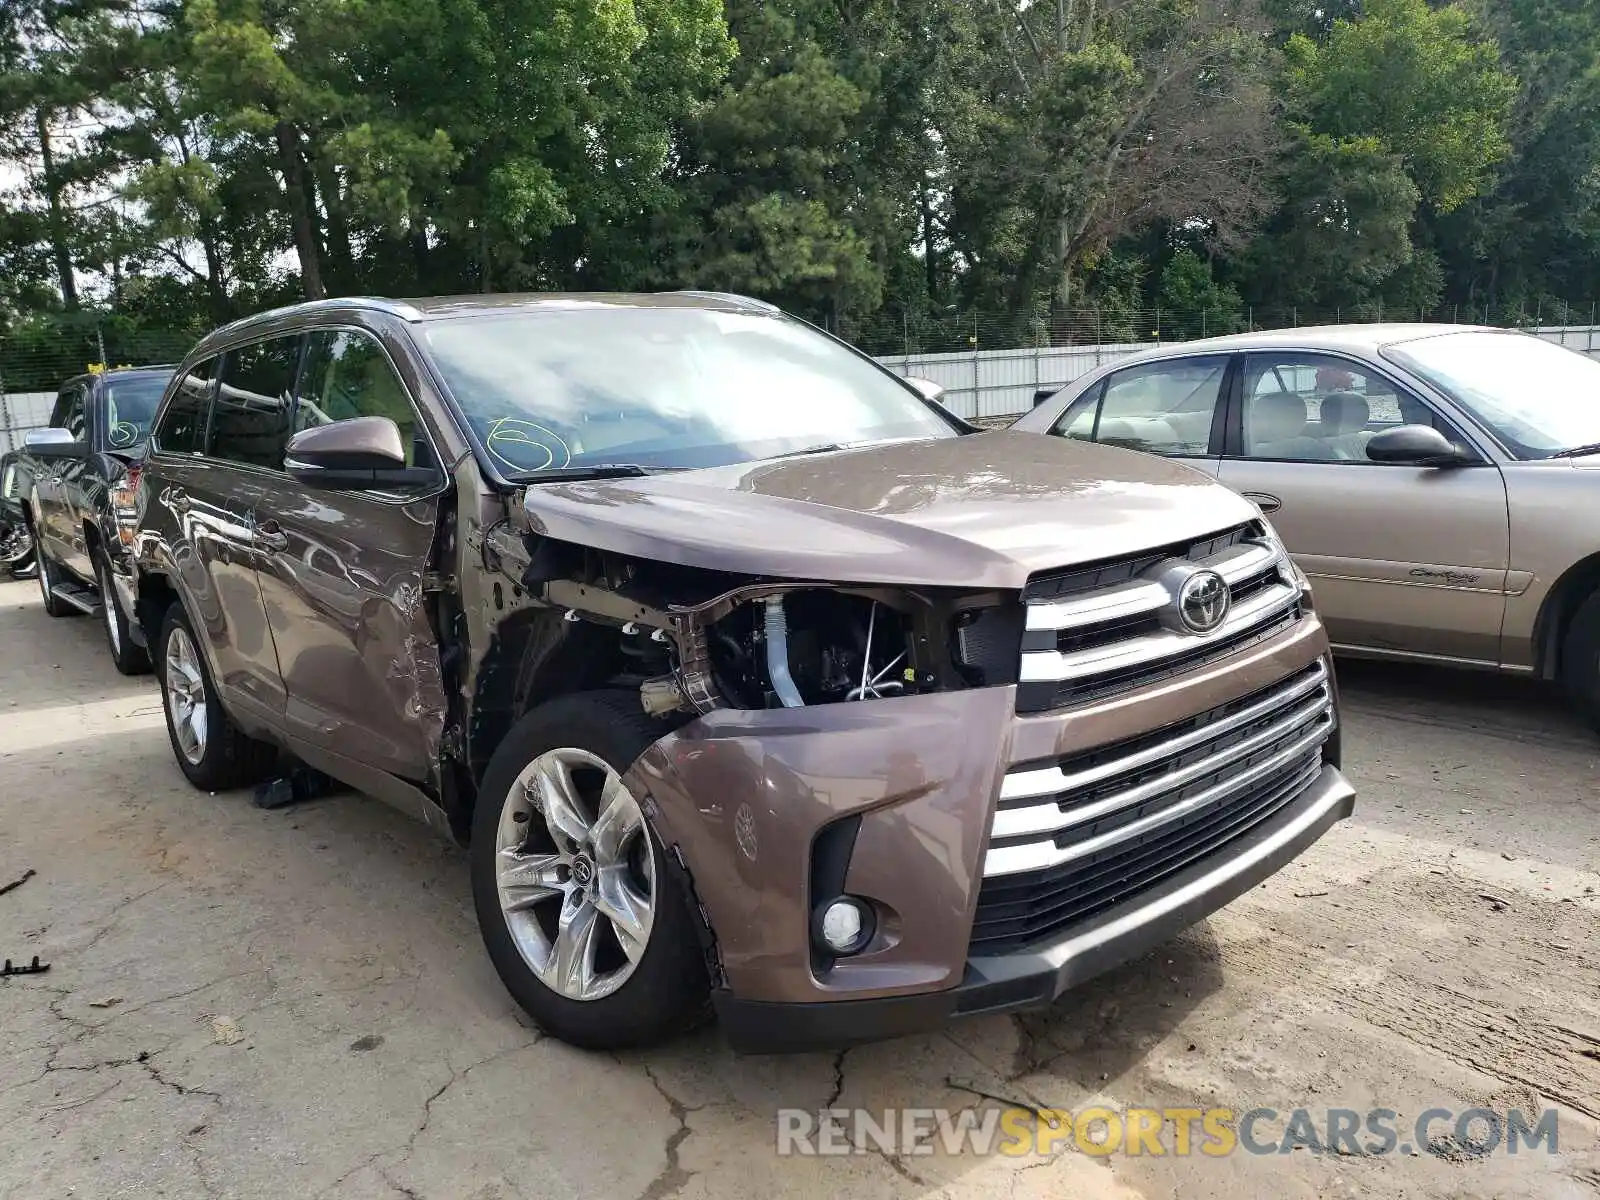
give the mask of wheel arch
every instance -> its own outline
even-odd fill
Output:
[[[158,642],[163,620],[172,603],[182,601],[181,596],[164,574],[142,570],[138,576],[135,609],[135,615],[146,638],[146,645],[152,649],[152,659]]]
[[[1535,621],[1533,641],[1535,654],[1535,671],[1539,677],[1549,680],[1556,679],[1560,672],[1561,648],[1575,614],[1584,601],[1600,588],[1600,551],[1575,563],[1562,574],[1546,595]]]

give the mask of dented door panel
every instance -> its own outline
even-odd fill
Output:
[[[432,775],[442,733],[444,703],[436,638],[423,601],[423,589],[438,522],[440,498],[411,499],[373,494],[313,490],[287,479],[263,492],[256,508],[261,593],[284,681],[286,733],[404,778],[423,781]]]

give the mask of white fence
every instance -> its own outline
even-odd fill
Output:
[[[885,356],[877,360],[903,376],[918,376],[936,382],[946,389],[943,399],[952,412],[968,420],[1020,415],[1031,408],[1036,391],[1059,388],[1104,363],[1155,347],[1153,342]],[[1530,331],[1547,340],[1600,358],[1600,326],[1541,327]]]
[[[21,448],[26,433],[33,429],[48,426],[57,394],[51,392],[21,393],[0,393],[0,454]]]

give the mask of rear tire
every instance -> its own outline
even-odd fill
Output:
[[[277,760],[277,748],[243,734],[228,715],[217,696],[198,640],[180,602],[174,602],[166,612],[156,650],[169,738],[178,765],[192,786],[210,791],[232,790],[258,782],[272,770]]]
[[[36,530],[33,534],[34,555],[42,600],[45,613],[52,618],[62,618],[78,611],[55,597],[52,590],[59,578],[59,573],[45,552]]]
[[[510,994],[539,1026],[564,1041],[585,1049],[607,1050],[662,1042],[687,1031],[710,1017],[708,973],[688,900],[636,798],[619,778],[667,729],[642,713],[636,696],[620,692],[592,692],[555,699],[526,713],[503,739],[488,765],[475,807],[470,850],[472,886],[479,924],[488,953]]]
[[[117,601],[110,565],[103,553],[96,551],[93,559],[101,596],[103,626],[114,665],[121,674],[131,676],[143,675],[151,670],[151,662],[147,649],[132,642],[130,631],[131,625]]]
[[[1600,732],[1600,592],[1593,593],[1579,606],[1568,628],[1561,648],[1560,678],[1564,691],[1596,730]]]

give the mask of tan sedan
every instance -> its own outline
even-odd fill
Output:
[[[1496,329],[1423,325],[1362,325],[1262,332],[1166,346],[1109,363],[1069,384],[1017,421],[1012,428],[1121,446],[1182,460],[1253,500],[1271,521],[1310,581],[1336,648],[1350,654],[1486,668],[1556,680],[1600,724],[1600,371],[1600,361],[1529,335]]]

